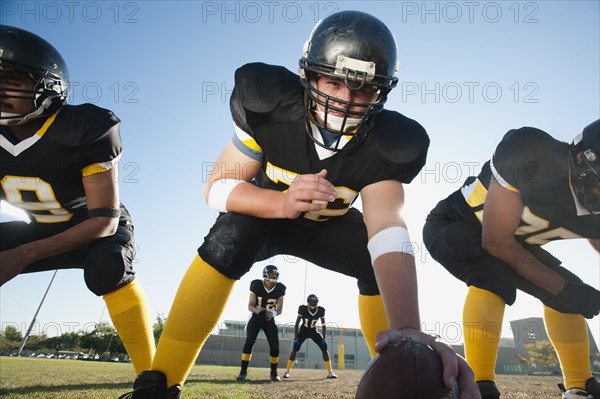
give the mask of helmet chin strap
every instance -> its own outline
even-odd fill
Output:
[[[52,98],[46,98],[42,103],[35,111],[31,112],[20,118],[17,117],[19,114],[4,112],[1,113],[0,125],[10,126],[14,126],[23,124],[32,119],[37,118],[42,116],[43,112],[51,106],[52,102]],[[11,119],[4,119],[9,118]]]

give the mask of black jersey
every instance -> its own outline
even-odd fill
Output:
[[[483,207],[492,175],[505,188],[520,193],[525,207],[521,219],[520,226],[516,232],[517,239],[532,245],[542,245],[552,240],[575,238],[585,238],[596,239],[600,238],[600,215],[590,215],[579,206],[571,187],[569,173],[569,162],[570,158],[568,144],[557,140],[539,129],[526,127],[509,131],[504,137],[497,147],[491,161],[486,162],[478,176],[469,178],[459,191],[450,196],[448,200],[457,212],[467,218],[482,220],[483,214]]]
[[[231,98],[231,109],[236,128],[234,142],[238,149],[252,157],[262,161],[262,167],[255,179],[255,184],[259,187],[285,191],[297,175],[317,173],[324,168],[328,171],[327,178],[336,188],[339,197],[333,202],[326,204],[326,209],[305,214],[306,219],[323,220],[345,214],[361,190],[367,185],[384,180],[396,180],[403,183],[410,183],[425,164],[429,139],[423,127],[415,121],[393,111],[384,110],[375,116],[375,124],[363,143],[355,150],[335,153],[319,148],[307,134],[306,113],[304,98],[304,90],[297,75],[282,67],[256,63],[240,67],[235,74],[235,85]]]
[[[2,127],[0,139],[0,173],[2,177],[2,188],[0,198],[30,213],[33,222],[47,224],[60,224],[68,226],[78,223],[87,218],[87,205],[82,177],[102,172],[114,167],[122,151],[119,129],[120,121],[112,112],[90,104],[77,105],[66,105],[47,119],[44,125],[31,137],[15,144],[7,127]],[[122,220],[130,218],[126,210],[121,206]]]
[[[302,318],[300,328],[301,330],[306,329],[316,329],[316,326],[319,319],[325,317],[325,309],[319,305],[313,312],[307,305],[300,305],[298,309],[298,316]]]
[[[256,301],[254,306],[259,307],[265,308],[270,311],[271,310],[276,310],[277,299],[285,295],[286,290],[286,286],[282,283],[278,283],[271,289],[268,291],[264,285],[263,280],[257,279],[251,282],[250,287],[250,291],[256,295]]]

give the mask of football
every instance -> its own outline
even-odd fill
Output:
[[[360,380],[356,394],[356,399],[451,399],[458,398],[458,389],[457,385],[452,390],[445,386],[442,377],[442,361],[438,354],[429,346],[421,342],[409,338],[397,343],[388,345],[382,352],[375,356],[367,367]]]

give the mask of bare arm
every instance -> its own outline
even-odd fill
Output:
[[[284,296],[280,296],[282,297],[277,298],[276,306],[276,310],[277,314],[278,315],[282,314],[283,310],[284,298]]]
[[[414,257],[403,252],[393,252],[379,256],[373,265],[377,281],[385,307],[390,329],[399,329],[409,327],[420,331],[420,320],[418,302],[417,278]],[[396,226],[407,227],[400,213],[404,203],[404,191],[401,183],[394,181],[381,181],[365,187],[361,192],[364,216],[369,239],[379,232],[387,228]]]
[[[503,187],[492,178],[484,206],[483,220],[482,246],[487,252],[503,261],[510,266],[519,274],[528,280],[554,294],[558,294],[566,283],[565,279],[541,263],[523,247],[519,244],[515,237],[524,207],[520,193],[509,190]]]
[[[253,313],[255,314],[259,314],[264,308],[256,306],[255,306],[257,298],[254,292],[250,292],[250,294],[248,304],[248,310]]]
[[[460,399],[480,398],[479,390],[474,380],[473,372],[463,358],[457,355],[455,351],[448,345],[438,341],[432,336],[421,332],[418,297],[417,279],[415,261],[413,256],[403,252],[393,252],[378,256],[373,265],[378,285],[384,304],[390,330],[380,332],[377,336],[376,351],[381,352],[390,343],[410,337],[424,342],[432,347],[440,356],[444,366],[443,379],[446,386],[452,387],[457,380],[461,388]],[[400,212],[404,203],[404,191],[401,183],[394,181],[382,181],[366,187],[361,191],[365,221],[369,239],[379,232],[390,227],[406,227]]]
[[[323,317],[321,317],[320,322],[321,320],[322,328],[322,335],[325,339],[326,335],[326,325],[325,318]]]
[[[243,181],[233,189],[227,200],[226,208],[230,212],[235,212],[263,218],[297,218],[302,212],[323,210],[324,203],[312,203],[313,200],[330,201],[335,200],[335,191],[332,184],[325,179],[326,171],[322,171],[316,174],[298,175],[290,185],[288,190],[284,192],[261,188],[249,183],[257,174],[261,167],[262,163],[248,157],[236,148],[233,143],[229,143],[217,160],[213,172],[209,175],[205,190],[205,199],[208,203],[209,194],[213,185],[224,179],[235,179]]]
[[[24,244],[12,250],[5,251],[0,255],[3,264],[0,279],[2,285],[23,271],[27,265],[39,260],[76,249],[88,244],[96,239],[113,235],[118,227],[118,218],[102,217],[92,217],[56,235],[43,239]],[[82,180],[89,210],[100,208],[119,209],[119,194],[114,169],[81,178]]]
[[[297,317],[294,328],[294,339],[296,339],[298,338],[299,328],[300,323],[302,319],[302,317],[301,316],[297,316]]]

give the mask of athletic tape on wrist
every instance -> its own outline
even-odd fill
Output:
[[[229,196],[235,187],[239,184],[243,182],[243,180],[231,179],[219,179],[213,183],[210,189],[208,197],[208,204],[210,208],[216,210],[220,212],[227,212],[226,205]]]
[[[277,311],[275,310],[271,310],[272,316],[274,319],[277,315]]]
[[[402,252],[414,256],[413,246],[406,228],[398,226],[393,226],[380,231],[369,240],[367,245],[371,258],[372,264],[374,264],[375,260],[380,256],[387,253],[398,252]]]

